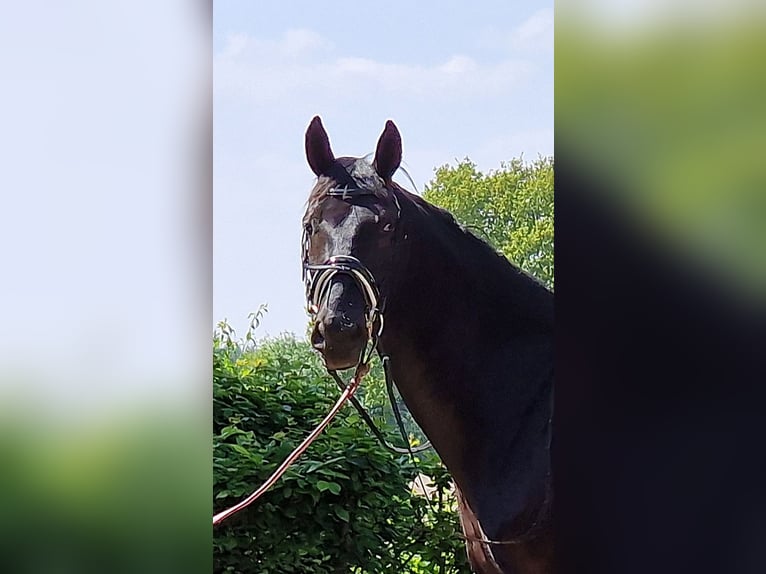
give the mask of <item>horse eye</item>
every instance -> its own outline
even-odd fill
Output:
[[[392,230],[393,229],[393,225],[391,223],[387,223],[383,228],[383,231],[388,232]]]

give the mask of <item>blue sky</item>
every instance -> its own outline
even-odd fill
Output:
[[[214,284],[213,321],[228,319],[241,335],[247,323],[247,314],[264,302],[270,308],[258,333],[266,336],[288,331],[303,335],[306,324],[299,258],[300,220],[314,178],[304,159],[303,133],[313,115],[321,115],[336,154],[358,156],[371,153],[387,119],[394,119],[403,136],[404,164],[421,193],[436,168],[469,156],[482,170],[499,169],[501,162],[522,155],[526,160],[553,153],[553,2],[484,2],[470,6],[462,2],[316,3],[258,3],[229,1],[214,4]],[[408,189],[412,187],[402,174],[395,178]]]

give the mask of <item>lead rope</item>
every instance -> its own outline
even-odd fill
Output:
[[[366,362],[358,365],[354,375],[331,410],[320,423],[257,490],[241,502],[213,516],[213,526],[219,524],[227,518],[245,508],[254,502],[272,486],[319,435],[335,416],[347,399],[352,398],[363,378],[369,371],[369,366]]]

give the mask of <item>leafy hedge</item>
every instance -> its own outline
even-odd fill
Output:
[[[450,478],[434,453],[421,454],[416,468],[407,456],[393,455],[377,442],[353,408],[348,405],[275,486],[253,505],[214,528],[215,572],[299,573],[463,572],[467,569],[454,502],[449,493]],[[241,500],[260,485],[326,414],[340,393],[307,343],[288,337],[264,341],[256,347],[251,332],[245,341],[235,342],[231,329],[223,322],[214,343],[214,512],[220,511]],[[410,485],[418,471],[430,476],[438,489],[431,504],[424,498],[410,495]],[[380,375],[366,378],[362,384],[369,389],[367,401],[382,397]],[[399,436],[388,426],[393,443]]]

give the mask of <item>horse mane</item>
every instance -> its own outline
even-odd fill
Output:
[[[305,226],[308,223],[313,213],[317,210],[319,205],[327,196],[329,191],[336,183],[334,179],[326,176],[319,176],[316,183],[310,193],[306,205],[302,222]]]
[[[416,212],[420,214],[418,225],[429,225],[434,234],[444,239],[443,244],[453,249],[454,260],[471,276],[482,278],[478,285],[483,292],[494,291],[494,295],[502,297],[508,296],[509,286],[514,290],[514,299],[508,301],[508,309],[515,309],[517,313],[527,315],[531,312],[546,326],[552,328],[553,324],[552,292],[537,279],[512,263],[494,247],[458,221],[450,212],[429,202],[418,195],[410,192],[394,182],[390,186],[393,192],[413,205]],[[494,277],[498,278],[494,281],[489,280]]]

